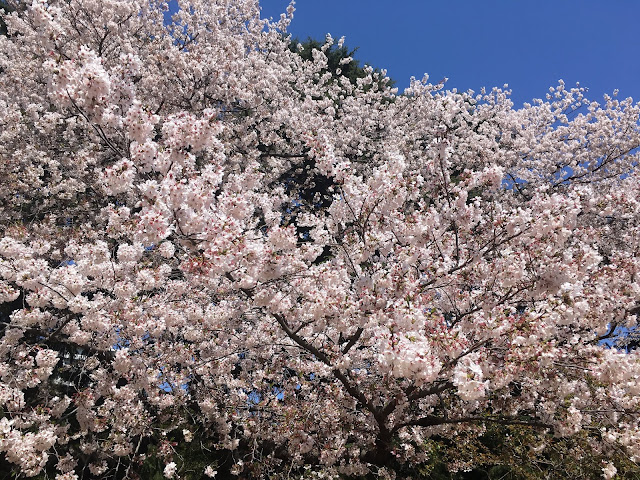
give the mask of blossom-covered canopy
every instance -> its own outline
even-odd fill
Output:
[[[0,451],[25,476],[56,470],[59,479],[127,477],[150,441],[179,431],[187,443],[195,432],[235,458],[231,472],[261,478],[316,472],[346,475],[380,474],[429,461],[431,440],[479,437],[489,425],[521,426],[537,433],[541,450],[546,439],[590,434],[604,458],[613,450],[639,461],[640,358],[602,343],[620,328],[634,329],[640,296],[640,192],[637,173],[640,106],[609,96],[600,104],[586,99],[584,90],[559,84],[542,99],[515,110],[505,90],[460,93],[416,79],[401,95],[370,67],[355,82],[325,67],[332,38],[307,61],[291,47],[285,33],[293,8],[277,22],[262,20],[255,0],[179,0],[180,10],[167,22],[165,3],[153,0],[36,0],[5,17],[9,35],[0,38],[0,308]],[[165,476],[178,478],[183,470],[165,447]],[[609,479],[616,473],[613,463],[602,470]]]

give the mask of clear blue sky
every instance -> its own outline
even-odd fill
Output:
[[[490,88],[508,83],[517,106],[536,97],[540,98],[561,78],[571,87],[577,82],[589,88],[588,98],[599,101],[604,93],[611,93],[617,88],[621,97],[630,96],[640,102],[640,0],[403,0],[393,1],[371,0],[298,0],[290,32],[295,36],[322,39],[329,32],[335,38],[346,36],[346,46],[359,48],[356,58],[377,68],[385,68],[401,90],[408,86],[410,76],[420,78],[427,72],[432,83],[448,76],[447,88],[470,89],[477,91],[483,86]],[[260,0],[264,16],[278,18],[288,4],[288,0]]]

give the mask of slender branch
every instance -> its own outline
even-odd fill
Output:
[[[378,422],[381,429],[384,428],[384,418],[381,425],[379,421],[381,411],[372,404],[357,387],[352,384],[344,373],[337,368],[333,367],[330,358],[324,353],[301,337],[295,332],[290,327],[282,315],[275,313],[273,316],[284,331],[295,343],[308,352],[312,354],[319,360],[326,365],[332,368],[332,373],[343,385],[346,391],[371,413],[372,413]]]
[[[66,93],[70,101],[73,106],[79,113],[91,126],[105,143],[114,153],[120,157],[124,156],[120,149],[115,146],[107,137],[102,128],[90,120],[86,114],[77,104],[73,99],[69,92]]]
[[[301,347],[306,350],[328,366],[332,366],[329,357],[324,353],[301,337],[295,332],[292,330],[282,315],[277,313],[272,314],[280,326],[284,331],[287,335],[290,338],[297,344]]]
[[[405,390],[406,398],[409,401],[413,401],[433,395],[441,393],[454,387],[453,382],[447,381],[437,384],[425,389],[416,390],[413,385]],[[381,416],[388,417],[395,409],[402,397],[400,396],[396,396],[390,401],[380,410]]]
[[[516,417],[480,416],[475,416],[452,418],[446,418],[430,415],[424,417],[399,424],[392,429],[392,433],[395,433],[402,428],[409,426],[416,426],[425,427],[436,426],[446,424],[475,423],[494,423],[504,425],[519,425],[547,429],[553,428],[552,425],[535,420],[528,420]]]
[[[302,158],[306,159],[308,158],[308,154],[296,154],[276,153],[261,153],[259,157],[262,158],[270,157],[285,158]]]
[[[434,385],[428,388],[414,391],[407,395],[407,399],[410,401],[421,399],[433,395],[438,394],[453,388],[454,384],[450,381],[446,381],[440,384]]]
[[[359,327],[353,335],[348,338],[348,342],[347,345],[343,348],[342,353],[345,354],[352,348],[359,339],[361,336],[363,332],[363,328]]]
[[[617,322],[615,322],[611,324],[610,323],[610,327],[607,333],[604,335],[597,337],[597,342],[613,337],[616,329],[618,325]]]

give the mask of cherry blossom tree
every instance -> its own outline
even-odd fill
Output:
[[[515,110],[505,89],[460,93],[416,79],[402,95],[371,67],[354,83],[326,65],[333,38],[304,58],[291,49],[285,33],[294,7],[276,21],[262,20],[257,0],[179,0],[179,12],[166,22],[167,4],[153,0],[37,0],[5,18],[10,36],[0,37],[0,298],[3,313],[0,346],[0,452],[25,477],[47,471],[57,479],[133,477],[153,447],[167,478],[200,478],[221,471],[252,478],[366,476],[393,477],[431,464],[436,440],[467,449],[495,430],[517,432],[536,453],[559,441],[574,442],[599,459],[618,458],[596,466],[606,479],[638,467],[640,356],[601,344],[620,328],[634,329],[640,296],[640,210],[637,173],[640,106],[614,95],[597,104],[561,82],[542,99]],[[195,437],[211,451],[225,452],[224,464],[210,463],[197,472],[187,471],[179,451]],[[450,460],[453,468],[470,468],[462,457]]]

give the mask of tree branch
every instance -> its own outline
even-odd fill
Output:
[[[496,416],[492,417],[474,416],[454,418],[446,418],[429,415],[427,416],[397,425],[392,429],[392,433],[395,433],[404,427],[413,426],[427,427],[448,424],[473,423],[494,423],[504,425],[519,425],[547,429],[553,428],[552,425],[535,420],[530,420],[514,417],[500,417]]]

